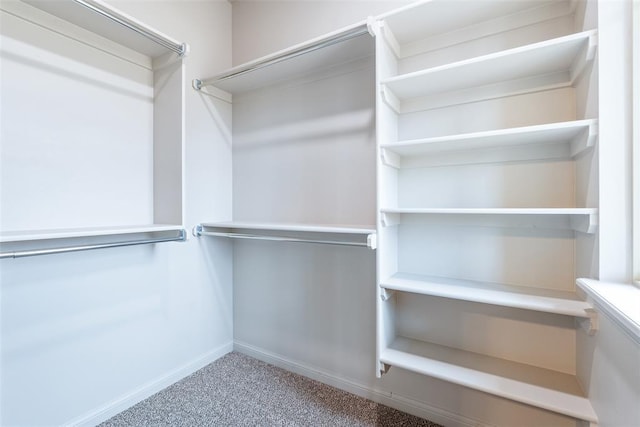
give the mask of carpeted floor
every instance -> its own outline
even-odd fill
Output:
[[[439,427],[437,424],[409,415],[273,366],[236,352],[229,354],[105,422],[100,427],[187,426],[191,427],[206,426],[394,426]]]

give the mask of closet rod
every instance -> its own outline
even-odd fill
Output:
[[[25,250],[10,252],[0,252],[0,259],[13,258],[19,258],[42,255],[56,254],[99,249],[130,246],[165,242],[178,241],[186,241],[187,237],[186,231],[182,228],[179,235],[174,237],[169,237],[117,242],[96,244],[92,244],[54,248]]]
[[[203,236],[224,237],[236,239],[267,240],[266,241],[292,242],[305,243],[325,244],[332,245],[353,246],[364,247],[370,247],[367,243],[328,240],[306,239],[294,238],[288,237],[270,236],[251,234],[236,233],[214,232],[201,231],[197,230],[197,236]]]
[[[371,32],[370,31],[367,22],[357,26],[310,44],[301,46],[293,50],[287,51],[275,56],[266,58],[240,67],[235,68],[227,72],[211,78],[202,80],[198,79],[194,79],[193,86],[197,91],[206,86],[215,84],[217,82],[242,75],[254,71],[321,49]]]
[[[127,17],[122,15],[99,2],[92,0],[72,0],[76,3],[108,19],[133,31],[172,51],[176,53],[180,56],[185,56],[188,52],[188,45],[185,43],[179,43],[170,39],[165,36],[146,26]]]

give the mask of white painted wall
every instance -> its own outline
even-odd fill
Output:
[[[598,103],[600,125],[598,166],[599,174],[599,261],[597,268],[599,280],[622,283],[632,283],[632,186],[631,182],[632,150],[632,118],[631,114],[632,74],[631,62],[632,54],[632,2],[614,1],[600,1],[597,8],[599,56],[598,84],[600,88]],[[640,339],[627,334],[604,310],[599,310],[599,330],[593,338],[579,333],[577,339],[577,369],[579,377],[588,392],[602,427],[630,427],[640,425]],[[585,17],[586,26],[595,17]]]
[[[352,24],[363,21],[369,16],[375,16],[410,3],[412,0],[351,0],[329,1],[318,0],[302,1],[283,1],[237,0],[233,3],[233,64],[237,65],[263,56]]]
[[[15,426],[56,425],[70,423],[95,424],[213,360],[231,349],[232,329],[231,249],[225,243],[191,238],[187,243],[171,243],[0,261],[1,347],[1,393],[0,424]],[[228,137],[231,112],[229,106],[191,90],[191,78],[208,76],[231,66],[231,6],[223,1],[113,1],[114,6],[167,34],[191,44],[191,54],[186,60],[186,224],[188,228],[201,221],[229,220],[231,216],[231,149]],[[6,119],[10,105],[2,105],[2,121]],[[61,121],[61,130],[68,130],[73,124]],[[27,117],[22,117],[23,126],[34,126]],[[65,99],[58,99],[59,105],[64,108]],[[111,205],[105,209],[118,210],[118,206]]]

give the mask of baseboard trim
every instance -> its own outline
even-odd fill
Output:
[[[142,386],[90,412],[64,424],[65,426],[82,427],[91,427],[103,422],[167,387],[182,379],[209,364],[233,350],[233,343],[229,342],[172,371],[165,375]]]
[[[488,427],[491,425],[472,419],[405,397],[378,389],[372,388],[350,379],[339,377],[331,373],[284,357],[240,341],[234,340],[233,347],[235,351],[284,369],[351,393],[356,395],[419,417],[424,418],[448,427]]]

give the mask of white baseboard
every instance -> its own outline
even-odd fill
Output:
[[[449,427],[489,427],[486,423],[472,419],[405,397],[369,387],[352,380],[339,377],[329,372],[291,360],[240,341],[235,340],[233,346],[235,351],[245,354],[254,358],[334,387],[373,401],[431,421]]]
[[[215,349],[159,378],[144,385],[88,413],[66,423],[65,426],[84,427],[96,426],[98,424],[105,421],[123,411],[156,393],[182,379],[209,364],[233,350],[233,343],[230,342],[216,349]]]

